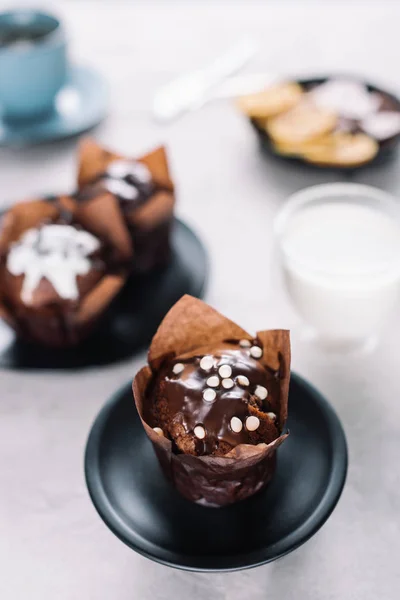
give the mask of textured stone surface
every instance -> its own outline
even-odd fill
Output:
[[[324,528],[302,548],[273,564],[240,573],[211,575],[184,573],[152,563],[129,550],[106,529],[90,503],[83,479],[83,451],[88,430],[100,407],[116,388],[134,375],[145,356],[103,370],[78,373],[0,373],[0,597],[5,600],[104,600],[219,599],[344,600],[394,600],[400,588],[399,551],[400,469],[400,411],[399,394],[400,318],[396,318],[376,353],[365,358],[335,359],[313,350],[301,338],[296,318],[277,279],[273,260],[272,219],[286,195],[307,185],[341,179],[340,175],[320,173],[266,160],[259,154],[253,133],[232,107],[224,103],[211,105],[164,128],[151,120],[149,108],[153,92],[173,75],[208,62],[246,31],[260,39],[263,50],[248,69],[287,73],[308,73],[351,70],[400,90],[397,62],[400,4],[392,0],[306,2],[299,0],[184,2],[98,2],[66,1],[50,4],[65,17],[70,33],[73,59],[96,66],[110,81],[112,104],[109,119],[97,130],[98,139],[124,152],[139,152],[166,140],[172,156],[172,166],[179,188],[178,213],[200,233],[212,255],[212,273],[207,300],[247,330],[276,326],[293,328],[293,365],[331,400],[343,421],[349,441],[350,459],[348,482],[339,505]],[[74,141],[67,141],[38,148],[0,152],[1,202],[13,201],[40,192],[69,190],[74,172]],[[397,193],[400,188],[400,163],[359,173],[355,178]],[[257,293],[250,294],[244,279],[256,282]],[[264,266],[265,277],[260,277],[260,264]]]

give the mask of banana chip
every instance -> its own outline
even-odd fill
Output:
[[[251,118],[258,118],[262,119],[271,117],[286,111],[292,108],[299,102],[303,95],[302,87],[296,83],[292,83],[288,82],[274,85],[261,92],[243,96],[237,99],[237,104],[241,111]]]
[[[297,146],[311,141],[331,132],[335,128],[338,118],[336,114],[328,110],[318,108],[313,104],[304,102],[290,110],[269,120],[266,125],[266,130],[277,146]]]
[[[300,156],[303,154],[306,144],[301,144],[291,143],[293,144],[285,143],[274,143],[274,147],[277,152],[282,155],[289,156]]]
[[[372,160],[376,155],[379,149],[378,143],[370,137],[362,133],[353,134],[338,132],[310,145],[305,146],[302,153],[303,158],[309,162],[321,165],[334,166],[358,166]]]

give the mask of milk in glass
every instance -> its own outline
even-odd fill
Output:
[[[363,204],[361,195],[356,203],[352,197],[329,200],[329,196],[322,202],[306,203],[298,210],[293,211],[280,232],[280,240],[285,278],[289,293],[300,314],[325,339],[349,341],[366,338],[377,333],[396,306],[400,309],[399,297],[400,281],[400,227],[397,219],[387,212],[369,204]]]

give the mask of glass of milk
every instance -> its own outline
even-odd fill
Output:
[[[351,183],[332,183],[307,188],[291,196],[279,213],[275,222],[275,232],[278,240],[285,282],[292,302],[313,333],[325,347],[343,350],[362,346],[377,336],[396,306],[400,311],[400,219],[398,206],[394,198],[385,192],[369,186]]]

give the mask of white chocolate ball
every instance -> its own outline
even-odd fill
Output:
[[[229,378],[232,374],[232,370],[230,366],[228,365],[221,365],[218,370],[218,372],[222,379],[223,378]]]
[[[227,378],[222,380],[222,386],[226,389],[230,389],[234,386],[234,382],[231,378]]]
[[[243,348],[247,348],[251,347],[251,342],[249,340],[245,339],[239,341],[239,346]]]
[[[254,392],[255,396],[261,400],[262,400],[266,399],[268,395],[268,391],[264,386],[258,385],[257,385]]]
[[[216,398],[216,391],[210,388],[206,388],[203,393],[203,399],[208,402],[213,402]]]
[[[220,382],[219,377],[215,375],[210,377],[209,377],[206,382],[209,387],[218,387],[218,386]]]
[[[207,355],[203,357],[200,362],[200,368],[206,371],[207,371],[211,370],[214,364],[214,359],[212,356],[208,355]]]
[[[254,358],[261,358],[263,354],[263,353],[262,349],[258,346],[252,346],[250,349],[250,355]]]
[[[256,430],[259,426],[260,425],[260,421],[258,417],[254,416],[248,416],[246,420],[246,429],[251,432]]]
[[[204,439],[206,435],[206,433],[204,427],[200,425],[197,425],[194,429],[194,435],[199,439]]]
[[[184,371],[184,364],[182,363],[176,363],[173,368],[172,370],[175,375],[177,375]]]
[[[234,416],[235,417],[232,417],[230,422],[230,426],[233,432],[238,433],[242,430],[243,426],[242,422],[238,417]]]
[[[250,385],[249,379],[245,376],[244,375],[240,375],[237,377],[237,381],[240,386],[246,387]]]

